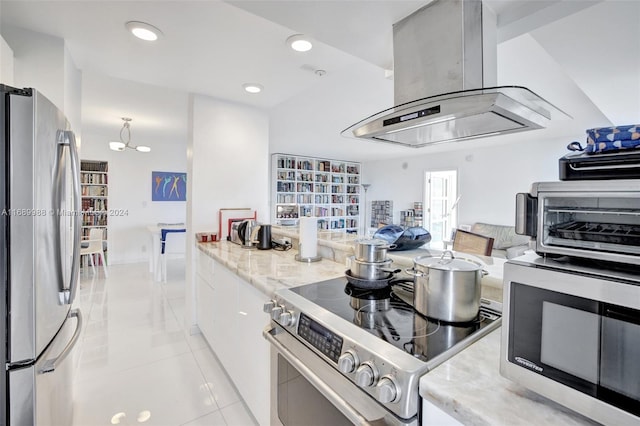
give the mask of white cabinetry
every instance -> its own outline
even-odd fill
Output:
[[[198,250],[197,261],[197,319],[200,330],[231,378],[252,413],[261,425],[269,425],[269,405],[270,355],[268,343],[262,336],[262,331],[269,321],[268,316],[262,312],[262,305],[268,299],[265,295],[221,264]]]
[[[287,154],[272,154],[272,206],[275,223],[283,225],[295,224],[300,216],[318,217],[318,228],[356,233],[358,229],[361,181],[361,163],[299,156]]]
[[[442,426],[464,426],[459,421],[449,415],[438,407],[426,400],[422,399],[423,410],[422,415],[422,426],[431,426],[435,425]]]

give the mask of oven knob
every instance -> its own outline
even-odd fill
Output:
[[[344,373],[351,373],[355,370],[359,363],[358,355],[352,350],[348,350],[339,357],[338,362],[338,366],[340,371]]]
[[[377,385],[378,400],[383,403],[389,403],[398,402],[400,395],[400,391],[392,378],[387,376],[381,378]]]
[[[271,313],[272,309],[277,305],[277,301],[276,301],[272,299],[273,300],[271,300],[263,305],[263,312],[267,313]]]
[[[295,316],[294,316],[292,311],[283,311],[279,318],[280,323],[284,326],[293,326],[295,322]]]
[[[377,370],[371,362],[367,361],[358,367],[356,371],[355,380],[357,384],[361,387],[368,387],[373,386],[377,378]]]
[[[281,306],[275,306],[271,311],[271,318],[274,320],[278,320],[281,315],[283,311],[283,307]]]

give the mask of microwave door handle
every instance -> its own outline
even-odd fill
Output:
[[[60,301],[64,304],[72,304],[75,297],[79,279],[81,226],[79,167],[79,162],[74,132],[70,131],[61,131],[58,138],[58,146],[59,144],[57,167],[61,164],[60,158],[64,155],[64,147],[69,147],[70,164],[72,177],[73,201],[73,210],[71,214],[73,227],[72,231],[73,235],[73,240],[72,244],[73,248],[69,286],[60,289]],[[58,232],[57,238],[58,242],[57,246],[59,251],[61,237],[62,239],[59,223],[61,215],[60,208],[61,194],[64,194],[63,181],[59,174],[63,172],[58,169],[57,174],[58,177],[55,197],[56,207],[58,211],[56,215],[58,222],[57,228]]]
[[[537,221],[537,198],[532,197],[529,193],[516,193],[516,207],[515,230],[516,234],[525,235],[532,237],[536,237]]]

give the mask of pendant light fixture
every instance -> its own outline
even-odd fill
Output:
[[[111,150],[118,151],[123,151],[127,148],[136,150],[140,152],[150,152],[151,148],[143,145],[135,146],[130,145],[131,136],[130,127],[131,118],[122,117],[123,122],[123,126],[120,132],[120,141],[113,141],[109,142],[109,146]]]

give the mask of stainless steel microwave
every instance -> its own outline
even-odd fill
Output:
[[[569,256],[640,265],[640,180],[611,180],[595,181],[582,181],[541,182],[533,184],[529,193],[521,193],[516,195],[516,233],[531,236],[535,251],[542,255]]]
[[[504,269],[504,289],[500,372],[505,377],[600,423],[613,425],[640,424],[640,324],[640,273],[627,265],[627,269],[598,269],[585,265],[539,257],[534,254],[506,262]]]

